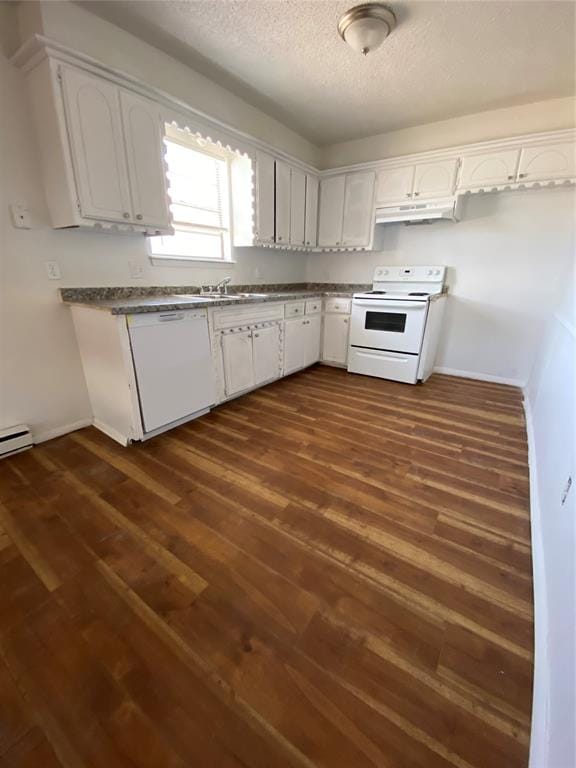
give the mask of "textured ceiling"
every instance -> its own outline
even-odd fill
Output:
[[[575,86],[575,3],[552,0],[464,0],[389,3],[398,17],[398,27],[379,50],[364,59],[342,42],[335,31],[338,17],[355,2],[336,0],[111,0],[86,0],[81,5],[179,59],[286,124],[317,144],[327,144],[476,112],[574,94]]]

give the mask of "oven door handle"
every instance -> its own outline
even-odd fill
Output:
[[[384,310],[389,309],[422,310],[426,309],[427,302],[400,301],[396,302],[392,301],[356,300],[353,301],[353,306],[368,307],[373,309]]]

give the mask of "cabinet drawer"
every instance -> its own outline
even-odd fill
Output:
[[[285,317],[289,318],[290,317],[300,316],[304,314],[305,308],[305,301],[299,302],[292,302],[285,305]]]
[[[221,309],[217,308],[211,309],[214,329],[218,330],[235,326],[250,326],[259,323],[283,319],[283,308],[282,304],[263,303],[264,304],[253,305],[234,308],[225,308]]]
[[[330,298],[325,300],[325,311],[328,313],[332,313],[349,314],[351,310],[351,299],[343,298]]]
[[[313,314],[321,312],[322,306],[322,299],[312,299],[305,302],[305,314]]]

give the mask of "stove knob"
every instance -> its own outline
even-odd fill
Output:
[[[427,270],[427,275],[429,276],[433,276],[431,275],[435,274],[434,270],[430,269]]]

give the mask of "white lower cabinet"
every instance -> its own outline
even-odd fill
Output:
[[[280,373],[279,367],[281,349],[280,348],[280,327],[277,325],[268,327],[255,329],[252,333],[252,345],[254,380],[254,385],[257,386],[272,380],[278,377]]]
[[[341,314],[326,314],[324,318],[323,346],[322,351],[322,360],[328,362],[346,365],[348,352],[349,320],[349,316]]]
[[[316,315],[305,319],[305,324],[304,367],[311,365],[319,361],[321,356],[321,315]]]
[[[296,318],[285,321],[284,354],[284,374],[288,375],[310,365],[320,360],[321,334],[321,315],[316,315],[303,318]]]
[[[237,332],[233,331],[222,334],[222,354],[226,396],[229,397],[244,390],[251,388],[255,385],[254,374],[254,363],[252,341],[252,330]]]

